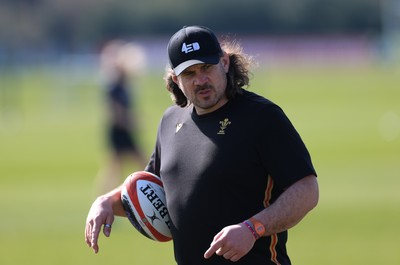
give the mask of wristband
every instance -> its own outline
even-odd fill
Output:
[[[250,224],[248,220],[244,220],[246,221],[243,221],[243,224],[247,225],[246,226],[250,231],[253,235],[256,240],[259,238],[259,237],[256,232],[253,228],[251,224]]]
[[[260,222],[253,217],[248,220],[252,225],[253,229],[256,233],[259,236],[257,237],[262,237],[266,232],[265,226]]]

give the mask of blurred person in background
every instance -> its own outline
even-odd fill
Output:
[[[96,192],[102,193],[120,184],[122,178],[124,174],[124,165],[135,166],[143,169],[147,163],[147,161],[138,144],[137,135],[138,135],[137,128],[136,111],[134,107],[135,99],[132,95],[131,90],[131,84],[141,71],[144,64],[144,51],[139,45],[119,40],[114,40],[106,43],[100,54],[100,64],[101,78],[103,78],[105,92],[107,117],[106,126],[107,147],[109,151],[108,160],[98,174]]]
[[[168,44],[170,66],[166,71],[165,81],[176,105],[166,110],[159,125],[155,149],[145,170],[160,176],[163,182],[170,219],[175,258],[178,265],[222,265],[226,264],[255,265],[291,265],[286,248],[288,230],[299,223],[318,203],[319,191],[316,175],[309,153],[301,138],[281,108],[269,100],[245,89],[249,84],[249,67],[252,61],[235,41],[220,43],[212,31],[205,27],[191,26],[182,29],[173,35]],[[98,197],[92,205],[86,221],[85,234],[86,243],[97,253],[99,249],[98,240],[100,230],[109,237],[115,216],[126,216],[121,201],[121,186],[103,195]]]

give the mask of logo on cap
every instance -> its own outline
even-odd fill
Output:
[[[196,42],[189,44],[183,43],[182,46],[181,51],[187,53],[185,54],[195,51],[200,50],[200,46],[198,42]]]

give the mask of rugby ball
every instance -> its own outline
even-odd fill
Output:
[[[170,219],[166,204],[165,193],[161,179],[157,176],[149,172],[143,171],[137,171],[128,176],[122,185],[121,196],[122,204],[126,214],[131,223],[140,233],[149,238],[156,241],[165,242],[171,240],[172,238],[170,230]]]

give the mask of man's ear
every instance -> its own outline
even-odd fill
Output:
[[[225,51],[222,57],[221,56],[221,61],[225,71],[225,73],[228,73],[230,64],[230,61],[229,56]]]
[[[178,85],[178,77],[177,76],[173,74],[172,76],[171,74],[172,81]]]

